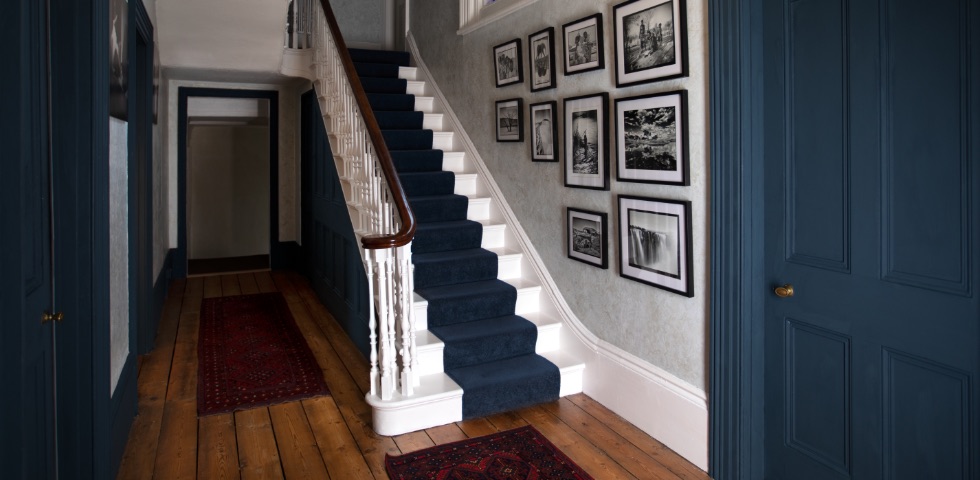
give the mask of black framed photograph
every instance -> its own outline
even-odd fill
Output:
[[[111,116],[124,121],[128,120],[128,53],[127,49],[128,21],[128,4],[126,0],[111,0],[109,7],[109,69],[109,112]]]
[[[693,277],[691,201],[684,201],[618,195],[620,274],[626,278],[689,297],[694,297]]]
[[[687,76],[686,39],[686,10],[684,0],[631,0],[614,6],[614,32],[616,75],[617,87]]]
[[[686,108],[686,90],[616,99],[615,104],[615,117],[617,150],[616,178],[621,181],[678,185],[686,186],[690,184]]]
[[[593,15],[565,24],[562,29],[563,37],[563,52],[564,72],[565,76],[596,70],[604,69],[604,57],[603,26],[601,12]]]
[[[607,131],[608,133],[608,119],[607,115],[608,92],[564,99],[564,170],[565,186],[570,187],[604,190],[609,190],[609,168]]]
[[[568,258],[579,261],[604,269],[608,269],[607,252],[607,244],[608,240],[607,229],[607,214],[603,213],[567,207],[566,221],[567,219],[567,251]]]
[[[529,53],[529,58],[531,73],[530,88],[532,92],[554,88],[556,87],[554,35],[554,27],[549,27],[541,31],[530,35],[528,39]]]
[[[524,129],[522,113],[523,105],[523,100],[519,98],[496,101],[496,140],[499,142],[522,142]]]
[[[557,102],[553,101],[530,104],[529,112],[531,124],[531,139],[532,161],[558,162],[558,155],[557,110]]]
[[[493,50],[495,70],[496,88],[523,82],[521,43],[521,39],[515,39],[497,46]]]

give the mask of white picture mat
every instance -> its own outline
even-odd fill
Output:
[[[654,284],[661,285],[679,292],[687,292],[688,280],[687,259],[690,254],[687,250],[688,240],[686,227],[689,213],[685,209],[685,204],[665,203],[653,200],[629,199],[620,199],[619,208],[619,237],[622,273]],[[629,233],[628,214],[629,210],[638,210],[659,213],[677,215],[679,220],[677,247],[679,254],[679,279],[635,267],[629,265]]]
[[[680,183],[684,180],[684,159],[686,155],[684,137],[687,133],[684,129],[686,122],[684,117],[685,113],[682,108],[682,99],[680,94],[641,98],[633,100],[621,101],[616,103],[617,160],[617,171],[621,180],[651,180]],[[625,112],[635,110],[642,110],[663,107],[675,107],[676,143],[676,170],[672,171],[664,170],[642,170],[626,168],[625,123]]]
[[[600,234],[600,241],[606,241],[601,235],[604,227],[607,228],[603,223],[602,217],[598,215],[586,213],[578,211],[570,211],[568,221],[569,221],[568,230],[568,243],[567,247],[569,256],[581,260],[598,265],[602,264],[601,253],[607,250],[607,245],[602,244],[600,248],[600,257],[597,257],[575,251],[573,247],[573,230],[572,223],[573,219],[578,218],[596,222],[599,227],[597,230]]]
[[[606,177],[606,157],[608,148],[604,148],[607,141],[605,128],[603,127],[606,123],[604,106],[605,98],[601,96],[595,96],[566,102],[564,115],[566,132],[564,140],[566,182],[570,184],[593,187],[602,188]],[[571,131],[574,113],[597,110],[598,137],[596,142],[598,150],[598,174],[585,174],[573,173],[574,137]]]
[[[661,0],[652,2],[646,1],[636,2],[614,11],[614,21],[616,36],[614,40],[616,44],[615,52],[616,56],[616,77],[618,82],[624,84],[683,74],[684,39],[681,23],[680,0]],[[624,18],[634,13],[661,5],[673,1],[673,15],[674,21],[673,28],[675,60],[673,64],[626,74],[626,49],[622,42],[624,35]]]

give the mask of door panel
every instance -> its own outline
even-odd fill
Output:
[[[341,183],[334,161],[315,94],[311,90],[302,97],[302,232],[306,271],[317,294],[365,356],[368,352],[368,312],[367,281],[356,237],[354,233]]]
[[[785,117],[787,132],[787,235],[789,260],[797,263],[845,271],[849,268],[848,200],[846,187],[848,183],[848,156],[846,151],[847,127],[848,122],[845,99],[847,92],[845,65],[840,61],[846,45],[844,22],[843,0],[828,2],[813,0],[802,0],[791,4],[786,29],[788,48],[791,53],[786,63],[787,105]]]
[[[882,33],[886,40],[882,42],[883,151],[884,219],[883,254],[885,278],[891,281],[953,293],[968,294],[968,264],[967,260],[969,195],[968,87],[969,75],[967,0],[947,1],[927,5],[915,2],[886,2],[881,11]]]
[[[766,275],[771,287],[792,283],[795,294],[788,298],[767,296],[765,325],[766,477],[774,479],[912,478],[973,479],[977,473],[980,340],[976,252],[980,251],[977,187],[980,177],[975,158],[979,137],[975,110],[977,55],[970,47],[978,32],[977,9],[964,0],[922,3],[904,0],[766,1],[764,7],[766,198]]]

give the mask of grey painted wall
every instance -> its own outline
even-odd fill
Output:
[[[612,7],[622,1],[566,0],[542,0],[467,35],[457,36],[459,0],[428,0],[411,2],[411,29],[423,59],[466,130],[573,311],[593,334],[704,390],[707,382],[707,252],[707,196],[708,162],[706,156],[707,18],[704,0],[687,0],[689,77],[626,88],[615,88]],[[495,100],[519,97],[527,104],[550,100],[561,102],[563,98],[606,91],[613,99],[680,89],[688,90],[691,178],[691,187],[682,187],[616,182],[614,161],[609,193],[563,187],[562,163],[531,163],[529,143],[496,143],[492,127]],[[695,298],[688,298],[619,277],[616,194],[692,200]],[[531,93],[527,83],[495,89],[491,47],[515,38],[521,38],[527,79],[527,36],[549,26],[556,27],[556,44],[560,42],[562,24],[599,12],[603,14],[606,69],[565,77],[559,62],[557,89]],[[610,269],[602,270],[568,259],[563,247],[565,206],[607,212],[610,222]],[[615,148],[610,148],[610,159],[615,159]],[[613,100],[608,109],[613,116]]]
[[[339,24],[346,43],[356,46],[362,46],[373,45],[380,48],[385,42],[385,5],[388,0],[332,0],[330,3]]]
[[[130,351],[129,239],[128,196],[128,122],[110,117],[109,122],[110,142],[109,175],[110,277],[110,396],[115,389]]]

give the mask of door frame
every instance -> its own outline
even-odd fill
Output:
[[[279,243],[279,183],[278,179],[279,165],[279,92],[275,90],[260,90],[184,87],[178,87],[178,163],[177,167],[178,187],[177,226],[178,246],[174,253],[173,278],[183,278],[187,276],[187,160],[187,109],[189,97],[251,98],[266,99],[270,102],[269,120],[270,142],[269,172],[270,182],[270,268],[280,268],[288,257],[288,247]]]
[[[766,286],[764,268],[764,168],[762,124],[763,115],[762,54],[762,0],[709,0],[709,67],[710,127],[709,150],[711,154],[710,204],[711,232],[710,307],[709,474],[720,480],[762,478],[764,474],[763,411],[764,336],[762,332]]]

